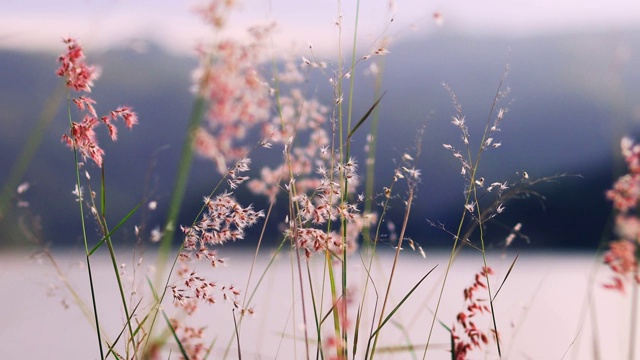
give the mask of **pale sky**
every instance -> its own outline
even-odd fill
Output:
[[[455,32],[472,36],[483,35],[525,36],[548,33],[595,30],[640,28],[640,0],[439,0],[435,1],[413,0],[398,0],[392,7],[389,0],[361,0],[359,27],[360,43],[370,43],[382,34],[396,38],[413,32],[426,33],[441,31]],[[137,40],[153,40],[176,52],[187,53],[192,51],[196,43],[211,33],[191,11],[194,5],[204,1],[154,0],[4,0],[0,5],[0,48],[60,50],[60,38],[69,35],[79,38],[86,48],[104,48],[109,46],[127,44]],[[276,47],[303,53],[311,42],[317,52],[332,52],[336,47],[337,29],[334,23],[338,13],[338,0],[244,0],[232,16],[230,29],[239,37],[247,26],[272,20],[279,25],[273,41]],[[340,5],[343,16],[343,40],[352,39],[356,0],[343,0]],[[444,22],[438,27],[433,19],[434,12],[440,13]],[[387,27],[392,10],[395,14],[393,23]]]

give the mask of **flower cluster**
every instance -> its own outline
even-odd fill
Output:
[[[117,129],[113,123],[120,118],[130,130],[138,121],[137,115],[129,106],[122,106],[104,116],[98,117],[94,106],[96,102],[86,94],[90,93],[94,80],[98,78],[98,72],[97,68],[86,63],[82,47],[76,39],[66,37],[63,41],[67,47],[66,52],[58,58],[60,65],[56,73],[59,76],[65,78],[67,87],[78,92],[84,92],[85,94],[71,99],[84,118],[78,122],[71,121],[69,133],[62,136],[62,141],[67,144],[70,148],[78,150],[84,159],[91,158],[98,166],[102,168],[104,151],[99,145],[96,137],[95,128],[102,123],[107,127],[110,136],[113,141],[117,140]]]
[[[613,202],[613,206],[617,213],[615,221],[616,231],[620,239],[610,243],[610,248],[604,257],[604,261],[614,273],[612,282],[604,285],[606,288],[624,291],[626,283],[633,279],[640,284],[640,275],[638,271],[638,244],[640,240],[640,220],[635,212],[640,198],[640,145],[634,144],[630,138],[624,137],[621,142],[621,150],[628,167],[628,173],[618,179],[611,190],[607,190],[606,197]]]
[[[255,211],[251,205],[247,207],[242,207],[231,194],[226,192],[213,198],[209,197],[204,197],[205,209],[200,220],[194,225],[190,227],[181,227],[185,236],[184,243],[184,251],[195,251],[197,257],[208,256],[208,248],[213,246],[222,244],[228,241],[235,241],[244,238],[244,232],[246,228],[256,224],[259,218],[264,217],[264,211]]]
[[[189,357],[189,359],[197,360],[206,358],[206,356],[209,350],[206,346],[203,338],[205,328],[201,327],[197,328],[184,325],[178,319],[171,319],[171,325],[175,333],[178,337],[185,351]]]
[[[85,56],[82,47],[79,42],[75,39],[69,37],[63,39],[63,43],[67,45],[67,51],[58,58],[60,65],[56,73],[59,76],[65,78],[67,87],[76,91],[90,92],[93,85],[93,81],[97,79],[99,75],[99,69],[92,65],[88,65],[85,61]]]
[[[267,120],[271,106],[269,87],[258,70],[258,65],[262,59],[264,38],[270,33],[273,25],[248,29],[252,40],[247,44],[229,39],[199,49],[201,64],[194,74],[198,94],[210,104],[207,115],[209,123],[195,133],[195,148],[199,154],[215,163],[219,172],[224,173],[229,163],[244,157],[248,151],[239,143],[246,138],[249,129]],[[210,11],[206,11],[202,14],[210,20]],[[217,18],[222,15],[219,14],[213,17]]]
[[[454,347],[454,358],[458,360],[462,360],[466,359],[469,352],[475,349],[480,349],[485,345],[489,343],[489,333],[478,328],[477,324],[474,320],[479,315],[491,313],[489,302],[486,298],[478,297],[477,291],[488,287],[485,281],[488,275],[493,275],[493,270],[488,267],[484,267],[480,272],[476,274],[474,283],[463,291],[466,308],[458,314],[456,318],[456,322],[453,326],[451,331]],[[496,335],[495,330],[491,329],[491,334]]]
[[[294,195],[291,185],[287,186],[291,192],[291,216],[284,234],[292,240],[298,249],[303,249],[308,259],[314,252],[328,251],[339,252],[345,245],[350,253],[357,245],[357,239],[364,225],[369,225],[375,220],[375,216],[366,216],[360,213],[357,204],[344,201],[341,197],[343,186],[331,179],[331,174],[321,165],[316,172],[323,175],[319,180],[319,184],[310,196],[304,193]],[[341,173],[345,179],[349,188],[354,187],[357,180],[356,170],[357,166],[354,159],[350,159],[344,164],[334,166],[336,177]],[[349,224],[344,235],[347,244],[343,243],[343,234],[335,231],[327,232],[326,223],[343,219]]]
[[[449,143],[441,144],[445,149],[451,151],[453,156],[461,163],[461,169],[460,173],[466,181],[467,185],[464,191],[465,196],[476,189],[480,188],[489,193],[494,192],[497,197],[495,205],[495,212],[489,216],[491,217],[495,216],[504,210],[504,203],[503,192],[509,188],[507,181],[490,183],[476,173],[478,159],[481,153],[490,149],[496,149],[501,147],[502,143],[495,140],[494,135],[500,131],[500,126],[508,109],[503,108],[499,108],[492,122],[488,123],[484,133],[480,149],[475,159],[472,156],[470,134],[465,117],[462,112],[462,107],[455,94],[449,87],[445,85],[451,96],[456,110],[456,115],[453,116],[451,122],[460,131],[463,144],[465,149],[461,151]],[[465,203],[465,209],[474,217],[480,215],[475,213],[478,208],[477,199]],[[499,92],[494,100],[494,107],[506,94],[507,92]]]
[[[194,313],[200,301],[210,304],[217,302],[213,292],[220,294],[225,301],[231,301],[235,308],[240,308],[239,299],[240,291],[232,285],[221,286],[198,275],[195,269],[187,264],[192,260],[207,260],[212,267],[224,265],[226,260],[220,257],[214,247],[223,244],[228,241],[235,241],[244,238],[245,229],[257,223],[260,217],[264,217],[264,211],[255,211],[252,206],[243,207],[235,199],[231,193],[225,192],[215,197],[204,197],[205,206],[201,218],[193,226],[181,228],[184,235],[183,250],[180,254],[181,266],[177,273],[178,277],[185,280],[181,286],[174,285],[170,287],[173,293],[173,297],[176,305],[183,308],[189,314]],[[248,160],[242,161],[232,170],[231,181],[237,181],[238,173],[244,170]],[[252,312],[249,308],[242,310]]]

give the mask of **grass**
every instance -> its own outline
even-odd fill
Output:
[[[253,27],[248,43],[222,37],[231,4],[203,8],[202,13],[217,38],[200,48],[194,105],[186,131],[175,185],[157,253],[155,274],[145,274],[144,280],[128,288],[116,244],[124,228],[132,228],[142,201],[121,218],[111,217],[105,155],[94,132],[105,130],[115,142],[121,122],[135,133],[138,118],[132,107],[124,106],[102,116],[95,113],[91,89],[98,80],[97,71],[85,57],[77,39],[65,39],[66,50],[60,58],[58,74],[66,81],[69,130],[62,138],[71,149],[77,201],[90,295],[88,303],[72,286],[50,252],[44,252],[78,306],[94,328],[100,358],[135,359],[182,357],[186,359],[259,357],[245,328],[254,326],[269,300],[288,306],[286,323],[276,335],[281,343],[290,338],[292,346],[276,356],[311,359],[371,359],[387,356],[402,358],[507,358],[503,324],[497,316],[498,294],[511,283],[519,255],[515,255],[504,273],[498,273],[491,264],[490,249],[496,247],[487,225],[498,219],[513,200],[542,196],[535,191],[538,184],[554,181],[567,175],[532,178],[525,172],[519,178],[488,182],[481,160],[510,140],[500,138],[500,129],[509,109],[501,105],[508,93],[504,88],[507,70],[499,81],[481,133],[472,133],[454,90],[445,85],[453,101],[452,125],[460,131],[460,143],[442,144],[459,167],[464,183],[459,222],[454,229],[428,222],[453,238],[447,263],[416,270],[410,286],[397,287],[406,248],[417,256],[429,254],[407,226],[423,179],[419,163],[423,156],[423,129],[397,159],[395,170],[385,178],[376,177],[376,164],[383,160],[377,149],[379,109],[386,105],[382,71],[374,72],[375,92],[363,115],[355,112],[356,73],[372,63],[382,70],[389,52],[385,33],[364,46],[358,43],[359,1],[353,19],[337,18],[337,63],[318,60],[311,46],[301,64],[267,55],[273,26]],[[633,360],[638,308],[637,261],[640,254],[633,237],[614,242],[604,261],[616,273],[610,288],[621,291],[631,286],[628,358]],[[177,224],[183,206],[192,160],[196,154],[212,160],[221,175],[190,224]],[[242,240],[257,226],[263,226],[242,288],[218,278],[212,270],[228,264],[220,253],[223,244]],[[117,291],[118,312],[104,314],[92,262],[99,253],[108,256]],[[625,198],[636,183],[622,180],[608,195],[614,202],[623,230],[631,227],[637,200]],[[16,166],[0,200],[3,214],[8,208],[11,188],[19,182],[43,133],[39,124]],[[464,277],[468,285],[452,295],[450,281],[463,247],[482,264]],[[305,92],[306,77],[317,72],[331,84],[333,104],[323,104]],[[222,308],[232,322],[213,338],[206,337],[217,321],[206,319],[204,327],[198,314],[210,306]],[[343,20],[356,23],[348,62],[343,59]],[[365,166],[353,156],[354,136],[368,134]],[[269,199],[266,210],[242,204],[233,192]],[[623,151],[633,176],[640,150],[623,141]],[[289,284],[289,300],[268,292],[270,279]],[[418,338],[411,331],[413,321],[427,314],[428,330]],[[257,170],[251,156],[265,152],[275,162]],[[425,304],[412,314],[414,319],[402,321],[400,316],[409,304],[421,301]],[[458,302],[461,308],[453,318],[442,310],[444,302]],[[115,331],[107,330],[104,318],[122,317],[122,325]],[[280,239],[265,239],[267,226],[281,226]],[[287,265],[288,279],[273,278],[274,267]],[[391,219],[390,208],[403,209],[401,219]],[[511,237],[524,237],[518,225],[512,224]],[[380,246],[394,248],[389,262]],[[99,190],[91,189],[90,177],[99,179]],[[275,208],[287,214],[284,220],[273,216]],[[99,230],[97,236],[89,231],[88,220]],[[401,224],[397,232],[388,227],[393,220]],[[251,134],[259,134],[259,141],[251,141]],[[138,233],[141,244],[150,241]],[[45,114],[55,113],[49,103]],[[44,114],[41,125],[51,120]],[[181,242],[175,249],[176,232]]]

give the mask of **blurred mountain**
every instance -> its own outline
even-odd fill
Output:
[[[419,163],[424,175],[407,234],[424,247],[450,245],[451,235],[428,225],[427,220],[442,222],[453,231],[462,212],[464,183],[460,173],[460,164],[442,144],[451,144],[461,149],[460,134],[450,121],[455,112],[450,95],[442,84],[446,83],[460,102],[471,134],[472,146],[477,148],[506,65],[510,68],[503,87],[511,89],[498,106],[509,108],[496,139],[503,147],[483,154],[479,173],[487,182],[508,181],[512,184],[522,181],[525,170],[531,179],[563,173],[574,174],[536,188],[547,200],[524,199],[507,205],[506,215],[497,217],[494,243],[499,244],[516,222],[522,222],[531,243],[519,245],[538,247],[594,247],[601,239],[611,209],[603,193],[624,170],[619,160],[619,139],[623,134],[638,135],[638,118],[640,111],[640,31],[524,38],[465,38],[447,34],[407,38],[392,44],[383,66],[386,95],[380,104],[380,114],[376,179],[379,189],[389,183],[396,159],[415,144],[417,130],[424,127],[423,150]],[[124,104],[133,106],[140,116],[140,125],[131,132],[122,130],[117,144],[102,138],[106,157],[108,207],[114,224],[145,196],[158,200],[159,208],[145,217],[148,230],[162,222],[170,196],[193,99],[190,89],[191,72],[197,65],[196,59],[174,55],[148,43],[143,51],[124,48],[87,56],[90,62],[101,65],[103,75],[96,83],[93,94],[99,115]],[[30,190],[11,201],[24,200],[31,205],[27,208],[14,208],[0,223],[0,245],[24,243],[25,239],[17,225],[22,221],[48,244],[78,246],[80,242],[77,206],[71,193],[75,179],[72,153],[59,141],[68,124],[63,100],[23,180],[31,184]],[[18,154],[32,132],[46,102],[61,81],[54,76],[57,55],[45,53],[21,53],[1,51],[0,62],[0,183],[4,184]],[[190,223],[200,207],[201,197],[209,193],[220,178],[213,165],[199,158],[194,164],[181,222]],[[359,118],[374,101],[373,80],[363,75],[368,65],[364,64],[356,70],[354,118]],[[333,96],[323,75],[312,72],[304,90],[331,105]],[[356,156],[361,156],[368,127],[353,139]],[[388,217],[400,225],[403,207],[399,203]],[[243,200],[263,207],[265,202],[238,191]],[[133,242],[132,225],[123,234],[123,242]],[[286,209],[275,210],[275,219],[283,220]],[[267,158],[258,156],[255,171]],[[96,188],[100,181],[91,179]],[[32,220],[39,216],[40,225]]]

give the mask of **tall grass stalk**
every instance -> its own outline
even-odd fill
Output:
[[[87,272],[89,281],[94,319],[95,323],[97,339],[99,346],[100,354],[102,359],[105,359],[102,343],[99,318],[98,315],[98,309],[96,301],[95,289],[91,267],[89,248],[86,230],[84,208],[83,206],[82,189],[80,178],[80,168],[78,156],[78,150],[75,146],[73,149],[74,159],[75,177],[77,198],[79,209],[79,214],[81,222],[81,231],[85,249],[87,268]],[[73,127],[73,123],[71,109],[71,99],[70,94],[67,94],[67,111],[70,129]]]
[[[194,154],[193,145],[194,135],[201,123],[204,114],[206,102],[203,96],[198,95],[194,102],[189,120],[186,136],[182,148],[179,165],[173,190],[165,227],[158,255],[157,267],[158,271],[156,279],[156,283],[161,280],[164,274],[162,270],[166,265],[174,238],[178,218],[186,190],[193,158]]]
[[[485,128],[482,134],[480,145],[475,157],[473,157],[468,142],[465,140],[468,162],[472,164],[469,182],[462,214],[457,229],[442,283],[438,297],[438,299],[429,331],[425,348],[423,354],[423,359],[426,359],[428,349],[442,299],[450,270],[456,256],[463,227],[468,211],[467,207],[474,200],[476,209],[478,214],[482,214],[482,210],[478,201],[476,180],[479,163],[485,147],[485,142],[488,137],[491,122],[495,107],[501,96],[502,87],[507,73],[506,68],[499,82],[489,113]],[[482,217],[478,217],[478,227],[480,232],[481,252],[484,266],[487,267],[486,254],[486,250],[484,244]],[[461,106],[458,102],[454,94],[450,90],[458,115],[463,117],[461,113]],[[496,337],[498,336],[492,300],[490,300],[492,315]],[[492,299],[488,275],[485,271],[489,299]],[[501,355],[499,341],[496,341],[498,348],[499,357]],[[463,135],[466,140],[466,135]]]
[[[377,324],[378,329],[375,335],[370,358],[372,360],[375,354],[376,348],[380,333],[380,329],[382,325],[386,307],[391,291],[392,283],[398,262],[400,251],[402,250],[402,246],[409,217],[414,196],[414,189],[412,185],[409,190],[408,198],[401,230],[397,245],[391,270],[388,280],[387,288],[380,312],[380,316]]]

